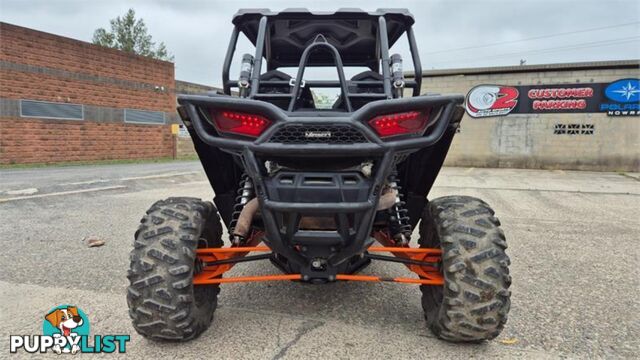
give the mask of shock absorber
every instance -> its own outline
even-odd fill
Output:
[[[391,64],[392,82],[394,90],[394,97],[399,98],[403,97],[403,92],[405,85],[403,67],[403,63],[401,55],[397,54],[393,54],[390,59],[391,60]]]
[[[245,205],[254,196],[253,184],[252,180],[246,173],[242,173],[238,188],[229,228],[229,238],[233,245],[240,245],[245,241],[244,237],[239,235],[235,235],[234,232],[239,217]]]
[[[391,234],[395,241],[401,245],[406,245],[409,243],[411,232],[411,227],[407,209],[405,208],[406,202],[402,200],[403,195],[400,190],[401,188],[397,182],[397,172],[395,171],[389,176],[388,181],[389,186],[391,189],[396,191],[396,197],[394,205],[388,210],[390,214],[389,219]]]
[[[254,59],[252,55],[248,54],[244,54],[242,60],[241,67],[241,71],[239,77],[238,83],[239,93],[240,97],[246,97],[249,95],[250,79],[251,73],[253,69]]]

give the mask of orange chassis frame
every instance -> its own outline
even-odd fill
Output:
[[[277,274],[269,275],[223,278],[222,275],[233,267],[235,263],[205,266],[202,271],[195,275],[193,281],[194,285],[206,285],[226,283],[287,280],[302,280],[302,274]],[[444,285],[444,280],[439,270],[430,266],[411,264],[405,264],[411,271],[417,274],[420,278],[407,278],[403,277],[389,278],[379,276],[342,274],[336,275],[336,280],[353,281],[382,282],[380,281],[428,285]],[[441,250],[432,248],[397,247],[387,232],[378,231],[373,234],[375,239],[384,246],[372,246],[367,249],[368,252],[391,252],[395,257],[416,261],[435,263],[439,262],[441,257]],[[262,240],[264,233],[256,231],[252,233],[245,246],[239,247],[217,248],[207,248],[197,249],[197,258],[204,262],[209,262],[240,258],[244,257],[250,252],[270,252],[270,248],[266,246],[257,246]]]

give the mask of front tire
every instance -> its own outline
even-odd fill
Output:
[[[505,252],[507,246],[503,231],[499,228],[500,222],[494,215],[494,211],[482,200],[465,196],[447,196],[430,201],[423,213],[420,228],[420,247],[442,248],[442,266],[445,283],[443,287],[421,285],[423,307],[428,325],[435,335],[442,339],[455,342],[472,342],[492,339],[498,336],[504,327],[510,307],[510,293],[508,289],[511,283],[508,266],[511,262]]]
[[[127,296],[129,311],[135,330],[146,338],[176,341],[185,341],[195,338],[204,332],[210,325],[217,305],[218,285],[193,286],[192,281],[195,268],[196,255],[195,250],[200,247],[219,247],[223,246],[222,235],[222,227],[218,213],[212,203],[193,198],[171,198],[157,202],[148,210],[135,234],[134,248],[130,255],[129,285]]]

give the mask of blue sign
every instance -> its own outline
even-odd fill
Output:
[[[610,84],[606,87],[605,92],[606,97],[613,101],[620,103],[640,103],[640,80],[636,79],[621,79]]]

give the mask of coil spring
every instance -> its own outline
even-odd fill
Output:
[[[245,173],[243,173],[239,182],[231,219],[229,229],[229,235],[230,241],[235,242],[236,240],[234,234],[235,227],[242,211],[247,202],[253,197],[253,184],[251,178]]]
[[[402,189],[397,182],[397,172],[395,171],[389,176],[388,181],[389,187],[397,192],[395,203],[389,210],[390,214],[390,228],[393,238],[404,244],[408,243],[412,231],[408,214],[408,210],[405,208],[406,202],[402,200],[403,195],[400,190]]]

